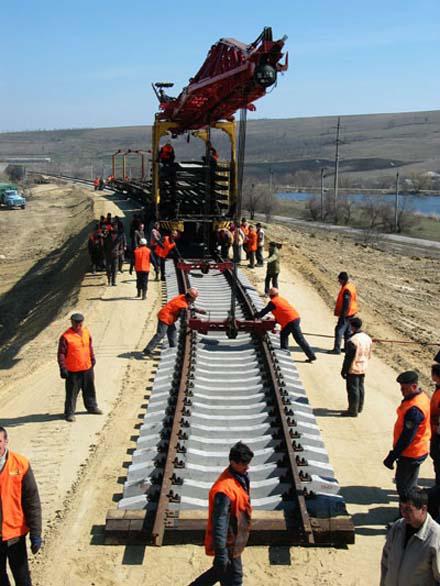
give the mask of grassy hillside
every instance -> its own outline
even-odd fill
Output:
[[[341,172],[366,182],[393,175],[396,168],[401,168],[401,176],[428,171],[440,171],[440,111],[411,113],[349,116],[341,118]],[[246,156],[248,174],[263,179],[272,171],[276,183],[289,183],[294,173],[305,171],[317,174],[322,166],[332,165],[335,147],[336,117],[331,117],[249,121],[248,126]],[[120,148],[150,149],[151,126],[127,127],[6,133],[0,133],[0,157],[19,155],[37,155],[50,156],[53,160],[52,169],[89,176],[92,170],[96,173],[110,172],[111,154]],[[181,138],[173,142],[179,158],[188,159],[202,156],[201,142],[192,138],[189,144]],[[213,139],[222,156],[227,156],[227,144],[223,133]]]

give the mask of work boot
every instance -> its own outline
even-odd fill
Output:
[[[155,280],[158,281],[159,279],[159,273],[156,272],[155,275]]]
[[[316,361],[316,356],[312,357],[310,357],[305,360],[306,363],[314,363],[312,362]]]
[[[341,416],[344,417],[357,417],[358,414],[357,413],[350,410],[346,410],[346,411],[341,412]]]
[[[89,414],[102,415],[103,413],[103,411],[97,407],[87,411]]]
[[[68,422],[74,422],[76,419],[74,415],[65,415],[65,420]]]
[[[331,349],[333,350],[329,350],[325,353],[329,354],[338,355],[342,352],[339,349],[335,348]]]
[[[143,290],[142,293],[142,300],[145,300],[146,298],[146,290]]]
[[[137,298],[140,298],[141,296],[141,289],[137,289]]]

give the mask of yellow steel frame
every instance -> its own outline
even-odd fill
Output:
[[[152,132],[152,179],[153,195],[157,214],[160,201],[159,165],[158,156],[161,138],[172,132],[173,130],[178,128],[178,124],[168,121],[160,119],[160,114],[156,114]],[[236,152],[236,125],[235,121],[218,121],[209,126],[212,128],[216,128],[226,133],[230,140],[230,203],[236,204],[238,185],[237,187]],[[193,132],[193,135],[205,142],[209,139],[208,129],[204,128]]]

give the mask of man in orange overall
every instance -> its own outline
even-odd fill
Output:
[[[34,555],[42,548],[42,521],[40,497],[34,475],[29,462],[25,457],[8,449],[8,435],[5,427],[0,427],[0,585],[9,586],[10,582],[7,575],[6,565],[8,561],[16,586],[32,586],[28,562],[26,544],[26,535],[30,532],[31,550]]]
[[[249,268],[255,268],[255,258],[258,245],[257,240],[258,240],[258,236],[252,225],[250,225],[248,231],[246,243],[247,243],[247,249],[249,260]]]
[[[76,402],[79,391],[82,390],[84,404],[89,414],[103,414],[97,404],[94,380],[94,366],[96,362],[92,342],[92,338],[88,329],[83,326],[84,316],[79,313],[74,313],[71,317],[71,327],[66,330],[59,339],[58,352],[58,361],[61,379],[65,379],[65,387],[66,393],[64,415],[66,421],[71,422],[75,421]]]
[[[170,256],[172,252],[176,247],[175,239],[177,236],[177,231],[172,231],[171,236],[164,236],[161,241],[157,243],[154,249],[154,253],[158,263],[160,270],[161,276],[161,280],[164,281],[165,279],[165,260]]]
[[[303,335],[300,325],[300,316],[298,312],[287,300],[280,296],[277,288],[272,287],[268,292],[270,300],[266,307],[255,314],[255,318],[260,319],[270,312],[272,313],[277,323],[281,325],[280,338],[280,349],[289,351],[288,342],[289,333],[291,334],[296,342],[307,356],[306,362],[311,363],[316,360],[316,356]]]
[[[250,481],[248,475],[249,465],[254,455],[250,448],[241,442],[237,442],[231,449],[229,455],[229,465],[216,480],[209,493],[209,502],[208,523],[205,535],[205,551],[208,556],[214,556],[213,566],[193,582],[191,586],[208,586],[219,582],[223,586],[241,586],[243,582],[243,572],[241,555],[247,543],[251,528],[251,520],[252,510],[250,498]]]
[[[397,491],[400,497],[405,496],[409,490],[414,489],[417,484],[420,465],[428,457],[431,433],[430,422],[430,398],[418,387],[418,374],[413,371],[404,371],[396,379],[400,386],[403,399],[397,410],[397,419],[394,427],[393,442],[393,448],[382,463],[392,471],[396,460],[397,464],[395,479]]]
[[[152,352],[163,338],[167,335],[169,344],[171,348],[176,346],[176,328],[175,324],[183,310],[187,310],[191,304],[195,301],[198,296],[198,290],[195,288],[189,288],[186,294],[181,294],[173,298],[161,308],[157,315],[158,321],[156,333],[144,349],[143,352],[145,356],[151,356]],[[206,314],[205,310],[193,307],[197,313]]]
[[[139,241],[139,246],[133,250],[134,258],[134,263],[136,274],[137,284],[136,282],[137,292],[137,298],[140,298],[142,293],[142,299],[145,300],[146,298],[150,268],[150,249],[146,246],[147,242],[145,238],[141,238]]]
[[[349,279],[348,273],[344,271],[339,273],[338,277],[338,281],[340,285],[340,290],[335,304],[334,315],[339,318],[335,327],[335,331],[334,348],[327,353],[331,354],[340,354],[342,338],[344,338],[344,352],[345,346],[350,334],[350,318],[354,317],[359,310],[356,287]]]

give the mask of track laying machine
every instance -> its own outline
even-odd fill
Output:
[[[248,45],[232,39],[222,39],[212,46],[203,65],[177,97],[172,97],[166,93],[174,85],[165,81],[152,84],[159,102],[159,111],[155,116],[152,132],[151,160],[146,162],[146,154],[140,151],[119,151],[113,155],[110,186],[141,201],[149,218],[160,222],[163,229],[177,229],[192,241],[203,241],[210,249],[215,230],[228,224],[239,213],[239,197],[240,191],[239,168],[243,163],[243,153],[237,152],[237,135],[234,114],[239,110],[255,111],[254,102],[265,95],[267,89],[276,83],[278,74],[288,68],[288,54],[281,64],[286,37],[274,41],[271,28],[267,27],[255,41]],[[170,139],[177,139],[183,135],[189,143],[191,136],[203,141],[203,155],[200,160],[176,161]],[[127,159],[138,156],[140,163],[138,177],[130,177],[127,172]],[[229,153],[223,160],[219,160],[212,136],[226,135],[222,150]]]

